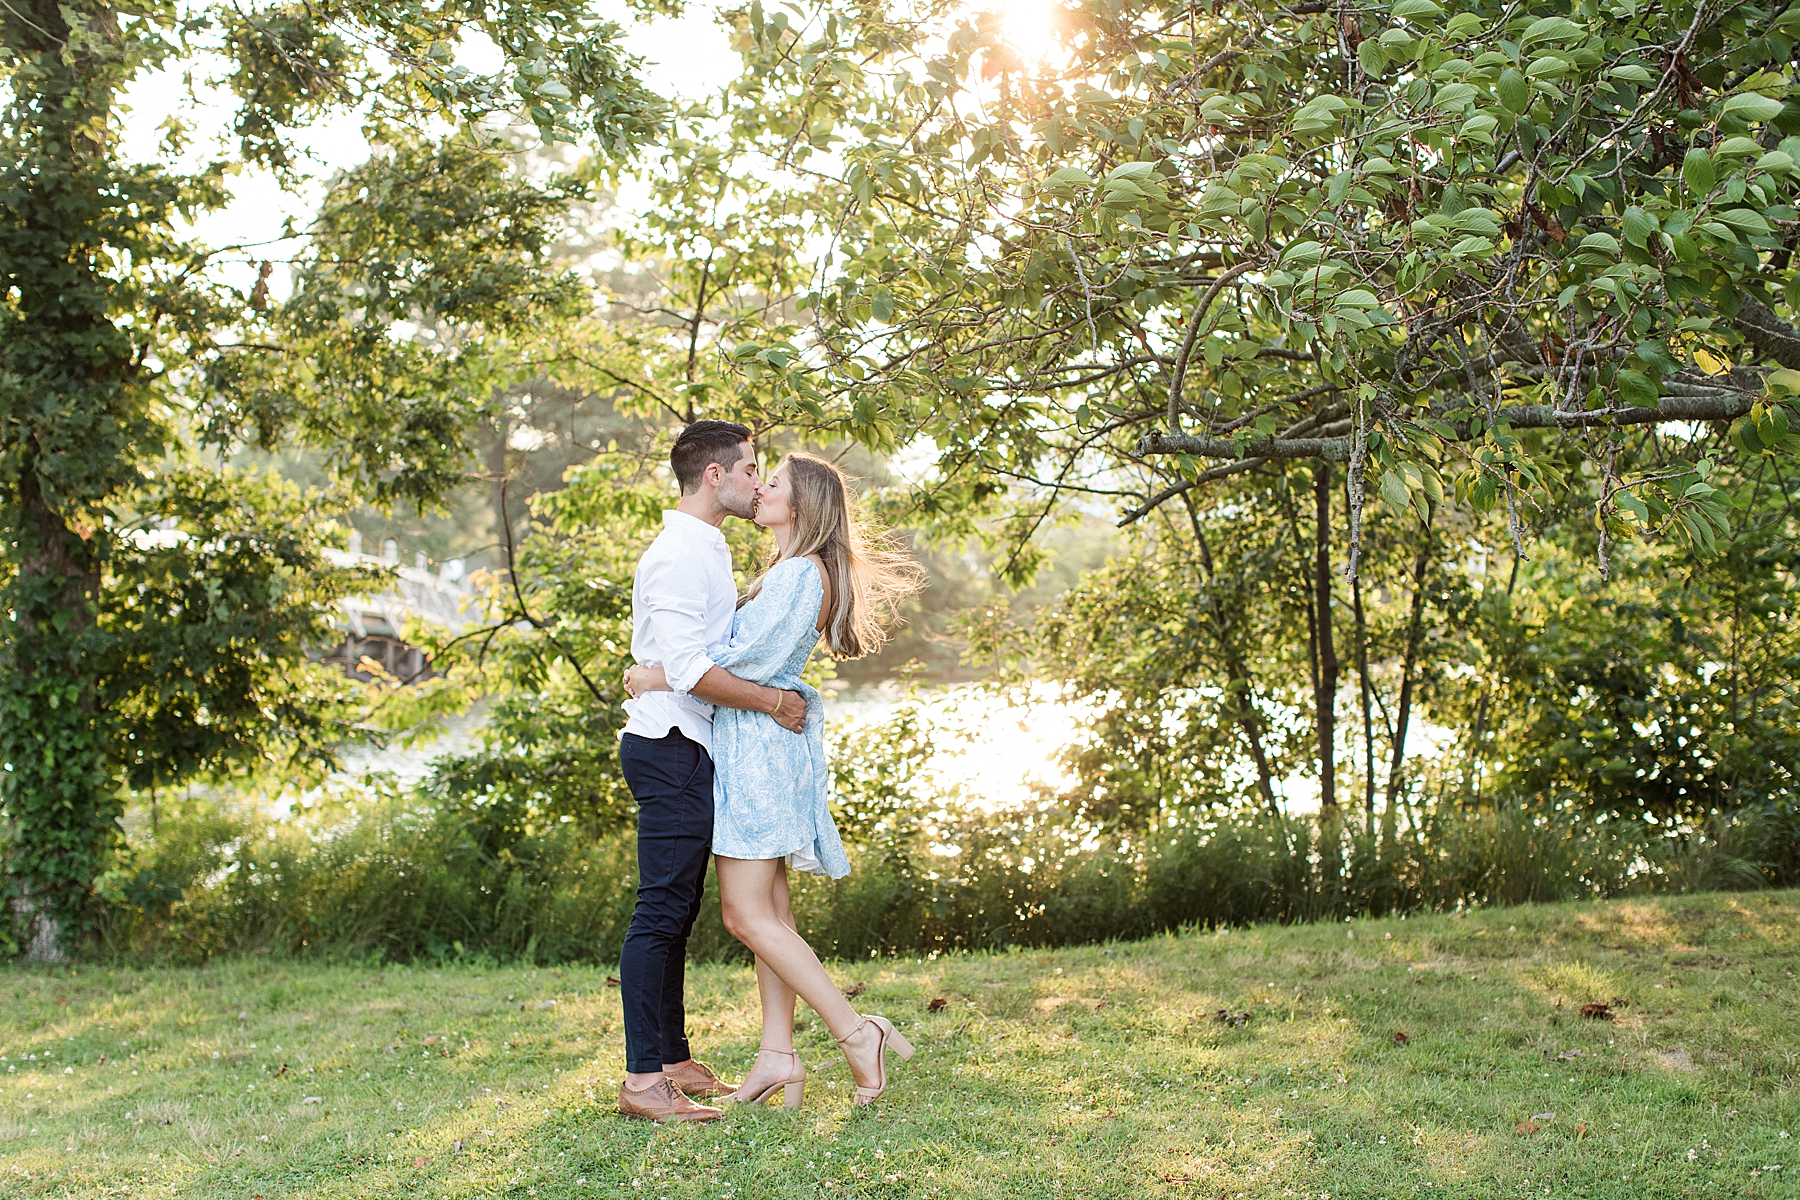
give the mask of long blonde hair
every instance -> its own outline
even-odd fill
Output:
[[[846,476],[833,463],[814,455],[798,451],[788,454],[780,469],[786,469],[793,498],[795,531],[785,552],[777,551],[747,591],[741,604],[758,595],[768,571],[784,561],[818,554],[830,584],[831,601],[822,632],[829,652],[837,659],[861,658],[884,645],[899,601],[925,587],[926,572],[891,536],[867,527],[857,497]]]

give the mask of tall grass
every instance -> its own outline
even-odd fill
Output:
[[[824,954],[843,957],[1018,945],[1046,946],[1139,937],[1182,926],[1285,922],[1654,891],[1754,887],[1768,881],[1758,862],[1771,850],[1771,830],[1748,815],[1680,835],[1545,805],[1475,813],[1425,812],[1385,838],[1354,823],[1277,818],[1257,808],[1171,814],[1156,828],[1128,837],[1082,825],[1050,804],[999,814],[914,805],[891,795],[873,812],[846,815],[855,870],[843,881],[796,877],[793,902],[801,929]],[[569,821],[538,823],[529,810],[506,802],[430,803],[422,796],[388,795],[330,822],[270,818],[199,802],[162,818],[153,836],[142,833],[107,885],[113,903],[102,946],[110,955],[190,961],[225,952],[344,953],[402,960],[484,959],[546,963],[616,961],[635,891],[634,843],[627,832],[594,834]],[[698,958],[735,957],[742,949],[723,930],[711,881],[692,947]]]

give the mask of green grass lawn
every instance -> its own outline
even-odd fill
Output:
[[[734,1111],[713,1126],[660,1128],[611,1113],[622,1062],[618,992],[597,969],[365,967],[251,959],[192,969],[10,969],[0,981],[0,1196],[355,1197],[1194,1196],[1198,1197],[1793,1196],[1800,1193],[1799,892],[1530,907],[1445,917],[1187,934],[1107,947],[849,963],[835,969],[844,985],[867,985],[857,1004],[899,1021],[920,1050],[875,1110],[851,1111],[849,1079],[821,1026],[803,1021],[806,1061],[817,1066],[803,1112]],[[758,1040],[752,975],[741,966],[707,966],[690,974],[695,1045],[724,1072],[742,1072]],[[1613,1003],[1616,1019],[1583,1019],[1581,1004]]]

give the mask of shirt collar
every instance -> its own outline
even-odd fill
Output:
[[[678,531],[687,536],[699,537],[713,544],[722,545],[726,544],[722,531],[709,523],[676,509],[663,510],[664,529]]]

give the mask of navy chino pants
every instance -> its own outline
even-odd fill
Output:
[[[700,908],[713,831],[713,763],[706,749],[674,729],[659,739],[627,733],[621,738],[620,757],[624,777],[637,804],[639,884],[636,903],[624,942],[620,970],[628,1073],[650,1073],[692,1057],[686,1035],[684,998],[686,946]]]

